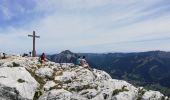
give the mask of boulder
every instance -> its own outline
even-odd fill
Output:
[[[6,87],[6,93],[12,96],[12,95],[19,98],[21,97],[27,99],[33,99],[36,89],[40,86],[39,85],[37,82],[24,67],[11,67],[13,68],[7,67],[3,67],[1,68],[0,69],[0,78],[1,90],[5,89]],[[2,92],[1,92],[2,94],[4,93]],[[11,100],[13,100],[12,98]]]
[[[54,79],[64,83],[69,83],[76,77],[76,73],[74,72],[72,72],[66,71],[62,73],[62,75],[54,77],[56,78]]]
[[[70,100],[71,98],[72,93],[69,92],[63,89],[59,89],[57,90],[52,90],[43,94],[44,95],[40,96],[39,100]]]
[[[158,91],[154,91],[148,90],[150,91],[145,92],[143,96],[142,97],[143,100],[162,100],[162,99],[164,95],[162,94]]]
[[[35,71],[35,74],[38,76],[43,78],[52,77],[54,71],[50,68],[46,67],[42,68],[41,68]]]
[[[15,89],[17,88],[9,87],[8,87],[4,85],[0,84],[0,100],[29,100],[23,97],[18,93],[20,92]]]
[[[79,94],[86,98],[91,99],[95,97],[96,97],[96,96],[98,93],[99,92],[95,89],[84,89],[86,90],[82,90]]]
[[[112,99],[110,100],[136,100],[137,98],[137,94],[132,91],[129,91],[125,92],[121,92],[117,95],[112,97]]]
[[[47,81],[45,85],[44,86],[44,90],[46,91],[51,90],[49,89],[53,87],[57,84],[53,81]]]

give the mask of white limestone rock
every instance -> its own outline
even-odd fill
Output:
[[[64,83],[70,83],[72,80],[73,79],[76,77],[76,73],[74,72],[64,71],[66,72],[62,72],[64,73],[60,76],[56,76],[55,79],[56,80],[57,80]]]
[[[72,93],[63,89],[59,89],[57,90],[52,90],[45,93],[41,96],[40,97],[38,100],[90,100],[88,99],[76,94],[72,94]]]
[[[41,68],[35,71],[35,73],[36,75],[41,77],[44,78],[48,77],[52,77],[53,73],[53,70],[47,67],[43,67],[45,68]]]
[[[53,87],[57,84],[53,81],[47,81],[45,85],[44,86],[44,90],[46,91],[51,90],[49,89]]]
[[[65,70],[67,70],[75,66],[74,65],[73,63],[61,63],[61,67]]]
[[[2,67],[4,68],[0,68],[0,84],[4,85],[4,87],[11,88],[11,89],[15,88],[16,90],[17,92],[18,90],[18,96],[19,94],[22,98],[31,99],[29,100],[33,99],[36,89],[40,86],[39,85],[37,82],[30,74],[25,68],[21,67],[16,67],[12,68],[8,67]],[[10,91],[5,91],[8,93],[12,92],[9,90]]]
[[[76,94],[72,94],[70,98],[70,100],[90,100],[82,96]]]
[[[143,96],[142,97],[143,100],[163,100],[161,98],[165,95],[162,94],[158,91],[154,91],[148,90],[150,91],[145,92]]]
[[[96,73],[94,74],[98,77],[96,77],[96,81],[99,80],[97,81],[106,80],[112,79],[110,75],[104,71],[95,69],[93,69],[93,73]]]
[[[136,100],[137,98],[137,94],[132,91],[128,91],[126,92],[122,92],[115,96],[113,96],[111,100]]]
[[[43,94],[44,95],[40,96],[39,100],[70,100],[72,93],[69,92],[63,89],[60,89],[56,90],[52,90]]]
[[[77,67],[76,71],[77,75],[77,77],[76,78],[84,82],[91,82],[95,80],[95,76],[93,72],[88,69],[81,67]]]
[[[89,98],[87,99],[91,99],[95,97],[96,97],[96,96],[99,92],[95,89],[84,89],[86,90],[82,90],[79,94],[83,96],[84,97]]]

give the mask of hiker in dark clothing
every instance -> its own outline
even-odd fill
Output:
[[[21,56],[24,57],[28,57],[28,54],[25,53]]]
[[[32,52],[29,52],[29,56],[31,57],[32,56]]]
[[[6,54],[4,52],[3,55],[2,59],[6,59]]]
[[[44,63],[46,62],[44,61],[47,61],[45,54],[46,53],[42,53],[42,54],[39,59],[41,64]]]

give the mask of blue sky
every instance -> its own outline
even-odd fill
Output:
[[[36,47],[38,53],[44,52],[51,53],[57,53],[63,50],[69,49],[75,52],[136,52],[140,51],[161,50],[170,51],[170,0],[12,0],[0,0],[0,52],[14,52],[19,53],[28,52],[32,50],[32,39],[26,36],[33,33],[32,32],[34,29],[41,38],[36,40]]]

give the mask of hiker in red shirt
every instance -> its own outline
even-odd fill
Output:
[[[45,54],[46,53],[42,53],[42,55],[40,57],[40,61],[41,65],[43,63],[45,63],[45,61],[47,61]]]

